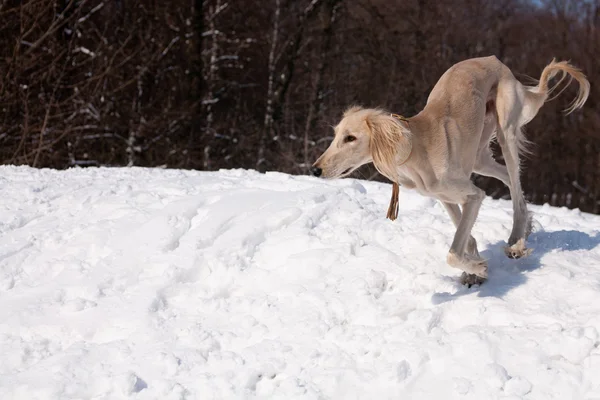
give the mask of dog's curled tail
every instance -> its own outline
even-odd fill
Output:
[[[536,89],[539,94],[543,94],[545,97],[545,101],[549,101],[555,98],[565,90],[568,84],[556,95],[549,100],[548,97],[562,82],[568,74],[570,76],[569,83],[574,79],[579,83],[579,90],[577,96],[569,107],[565,109],[566,114],[569,114],[575,110],[582,107],[588,98],[590,89],[590,84],[584,73],[578,68],[566,61],[557,62],[554,58],[551,63],[546,66],[542,72],[539,83]],[[549,86],[549,81],[559,72],[563,74],[560,79],[556,84]]]

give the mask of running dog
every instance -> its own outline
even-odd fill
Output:
[[[527,141],[521,128],[533,119],[541,107],[566,76],[580,84],[577,96],[565,112],[570,113],[582,107],[588,98],[590,85],[585,75],[569,62],[552,60],[543,70],[537,86],[525,86],[516,79],[510,69],[494,56],[464,60],[454,65],[443,74],[430,94],[423,110],[411,118],[403,118],[381,109],[354,107],[347,109],[335,130],[335,137],[327,149],[310,168],[314,176],[332,179],[346,176],[362,165],[372,162],[379,172],[393,182],[396,189],[398,184],[440,201],[457,229],[447,256],[447,264],[464,271],[461,281],[469,285],[484,282],[488,275],[488,264],[479,254],[476,241],[470,234],[485,196],[484,191],[473,184],[470,178],[473,173],[497,178],[509,187],[513,205],[513,226],[505,251],[510,258],[519,258],[529,255],[532,250],[525,248],[525,242],[531,231],[531,221],[520,183],[520,159],[527,150]],[[506,166],[494,161],[489,144],[494,138],[499,142]],[[549,81],[559,72],[562,78],[551,87]]]

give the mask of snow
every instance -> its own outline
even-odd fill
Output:
[[[511,229],[511,202],[486,198],[473,232],[483,256],[490,260],[489,281],[479,287],[466,288],[459,283],[460,272],[444,263],[454,229],[441,205],[410,191],[401,190],[399,219],[393,222],[385,218],[391,185],[350,179],[327,181],[310,177],[239,170],[211,172],[131,168],[78,168],[62,171],[3,166],[0,171],[0,399],[468,399],[600,399],[600,216],[546,206],[532,206],[537,229],[528,240],[534,254],[524,260],[508,260],[502,249]]]

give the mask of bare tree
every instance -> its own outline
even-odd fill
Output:
[[[268,59],[268,87],[266,96],[267,96],[264,120],[264,127],[259,142],[258,157],[255,165],[259,166],[262,162],[264,158],[265,146],[265,137],[272,137],[273,113],[273,100],[274,92],[275,70],[275,53],[278,45],[279,27],[279,22],[281,10],[281,0],[275,0],[275,9],[269,54]]]
[[[333,32],[333,26],[336,19],[337,12],[342,0],[326,0],[323,5],[323,10],[321,18],[322,22],[321,47],[318,64],[316,68],[313,86],[313,93],[309,104],[309,108],[304,131],[304,159],[301,167],[305,169],[309,167],[312,163],[308,158],[312,155],[309,151],[309,144],[312,142],[311,137],[316,127],[318,117],[320,113],[324,98],[323,87],[324,89],[324,73],[329,65]]]
[[[443,0],[439,1],[409,0],[281,0],[236,2],[228,0],[173,0],[169,2],[123,1],[28,0],[0,2],[0,158],[6,163],[59,168],[102,165],[123,166],[131,165],[205,169],[234,168],[272,169],[302,174],[331,140],[331,127],[339,118],[342,111],[351,104],[383,107],[408,117],[423,108],[429,92],[442,73],[454,63],[470,57],[496,55],[526,83],[539,76],[541,70],[553,57],[568,59],[583,69],[592,83],[600,78],[597,57],[600,44],[600,3],[586,0]],[[535,203],[549,203],[600,213],[600,114],[597,102],[599,89],[592,85],[592,92],[582,112],[565,116],[560,111],[567,105],[568,95],[547,103],[527,128],[527,137],[536,144],[533,155],[526,160],[522,181],[527,199]],[[474,176],[474,181],[494,197],[509,197],[509,191],[501,183],[486,177]],[[368,165],[355,172],[357,177],[380,180],[384,179]]]

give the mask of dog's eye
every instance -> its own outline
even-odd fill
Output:
[[[344,142],[347,143],[352,142],[356,140],[356,137],[351,135],[349,135],[344,138]]]

